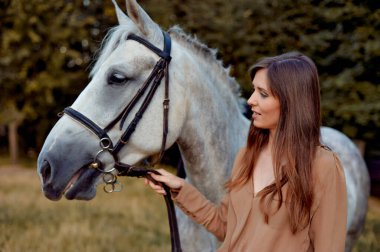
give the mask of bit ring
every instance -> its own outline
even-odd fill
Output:
[[[94,159],[93,164],[99,164],[97,165],[93,165],[91,166],[101,172],[106,173],[110,173],[114,171],[115,169],[116,171],[115,167],[112,167],[112,168],[108,170],[102,169],[101,163],[99,159],[98,158],[102,153],[108,151],[107,149],[103,149],[99,151],[98,152],[95,156]]]

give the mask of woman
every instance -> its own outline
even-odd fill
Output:
[[[223,242],[218,251],[301,252],[306,251],[338,252],[344,250],[346,229],[347,201],[344,173],[336,155],[320,143],[320,95],[318,75],[316,67],[308,57],[298,53],[289,53],[262,59],[250,69],[253,91],[248,103],[253,113],[246,146],[237,155],[230,180],[226,184],[227,194],[219,206],[214,205],[190,184],[166,171],[161,169],[162,175],[151,174],[153,178],[171,188],[173,199],[180,208],[195,221],[201,224]],[[160,194],[165,194],[162,187],[146,180],[149,185]]]

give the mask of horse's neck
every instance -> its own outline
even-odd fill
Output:
[[[229,81],[224,74],[213,74],[215,66],[210,65],[205,62],[198,62],[198,64],[193,66],[192,72],[198,73],[191,76],[185,84],[188,89],[189,99],[187,111],[187,118],[178,141],[187,174],[188,180],[193,184],[211,200],[214,202],[220,200],[223,194],[223,185],[230,173],[236,153],[245,144],[249,123],[240,110],[235,94],[230,90],[229,83],[220,83]]]

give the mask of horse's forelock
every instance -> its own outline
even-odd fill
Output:
[[[93,77],[100,68],[100,67],[106,59],[119,45],[122,41],[126,40],[127,37],[130,32],[131,29],[127,26],[123,26],[119,25],[110,29],[107,33],[105,37],[102,41],[100,47],[95,54],[94,61],[92,62],[95,62],[93,67],[90,73],[90,77]]]
[[[129,34],[133,33],[139,36],[141,32],[137,29],[138,28],[131,23],[129,24],[116,26],[110,29],[102,41],[100,47],[95,54],[93,62],[93,67],[90,73],[90,77],[93,77],[103,63],[109,56],[120,44],[122,42],[126,40]],[[150,31],[148,40],[154,44],[158,41],[161,41],[162,37],[161,32],[155,32],[153,29],[157,27],[151,27],[151,31]]]

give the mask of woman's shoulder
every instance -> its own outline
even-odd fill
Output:
[[[314,193],[313,213],[315,211],[323,200],[324,199],[330,199],[337,200],[341,201],[341,197],[345,197],[345,190],[340,190],[345,187],[345,174],[338,157],[332,150],[327,147],[322,146],[317,148],[314,164],[312,168]],[[335,204],[332,201],[331,204]]]
[[[323,167],[326,166],[330,166],[335,163],[335,153],[327,146],[323,146],[323,145],[317,147],[315,158],[315,164]]]
[[[325,146],[319,146],[317,149],[313,165],[313,174],[316,179],[320,181],[324,181],[327,177],[333,176],[337,173],[341,173],[342,172],[342,168],[338,157],[329,147]]]

